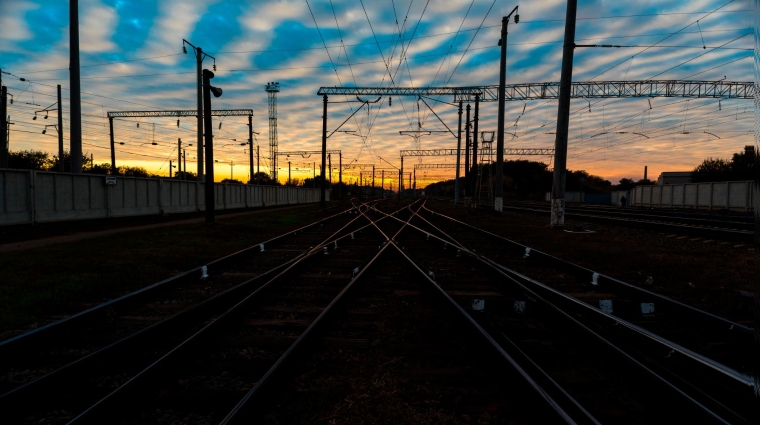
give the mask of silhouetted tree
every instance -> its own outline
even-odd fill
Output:
[[[25,150],[21,151],[10,151],[8,155],[8,164],[9,168],[23,169],[46,170],[50,169],[51,161],[49,154],[46,152],[34,150]]]

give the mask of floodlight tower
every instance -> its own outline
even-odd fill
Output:
[[[279,82],[271,82],[266,85],[265,91],[268,93],[269,119],[269,136],[270,154],[272,178],[276,183],[277,179],[277,152],[278,148],[277,133],[277,118],[276,95],[279,91]]]

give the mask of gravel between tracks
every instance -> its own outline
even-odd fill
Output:
[[[737,290],[751,291],[756,277],[754,268],[756,260],[752,246],[748,245],[641,229],[634,229],[568,219],[564,231],[549,228],[549,218],[525,213],[508,212],[498,215],[489,211],[460,208],[454,209],[450,203],[428,202],[428,208],[530,247],[653,291],[722,316],[732,318],[738,310],[748,308],[743,298],[737,296]],[[570,233],[589,229],[595,233]]]

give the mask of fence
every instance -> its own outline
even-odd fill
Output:
[[[731,181],[729,182],[694,183],[687,184],[638,186],[629,191],[628,203],[632,206],[670,208],[717,209],[721,209],[741,211],[752,211],[754,199],[754,186],[752,181]],[[613,203],[619,203],[619,196],[613,195]]]
[[[154,178],[109,177],[115,184],[107,185],[105,176],[99,175],[56,173],[31,170],[0,169],[0,225],[23,224],[72,220],[193,212],[205,210],[204,183]],[[265,186],[222,183],[214,183],[215,208],[219,210],[319,202],[319,189],[297,187]],[[330,191],[326,192],[326,200],[330,199]]]

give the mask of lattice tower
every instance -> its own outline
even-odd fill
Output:
[[[280,91],[279,82],[271,82],[266,85],[265,90],[268,94],[269,126],[269,135],[270,159],[272,179],[276,182],[277,180],[277,154],[278,146],[277,123],[277,93]]]

